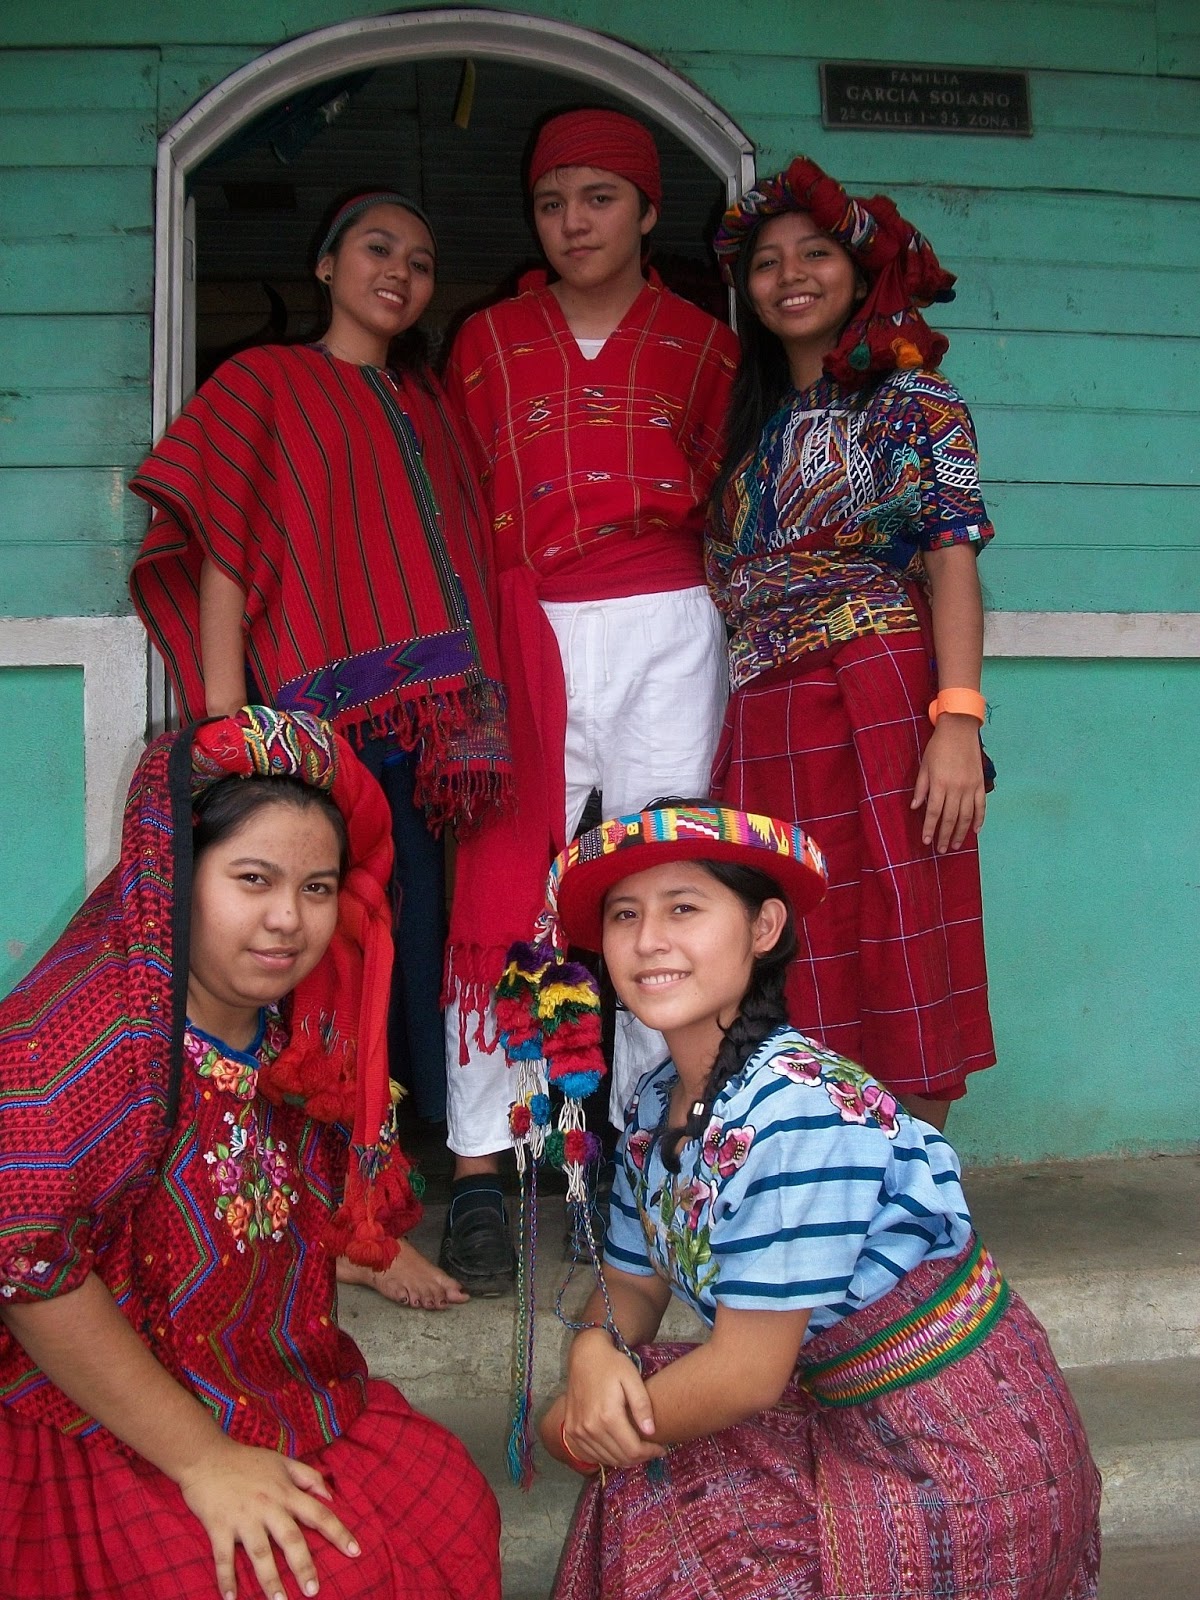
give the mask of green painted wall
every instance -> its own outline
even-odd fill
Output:
[[[83,898],[84,880],[83,671],[69,668],[0,668],[0,770],[6,777],[0,788],[0,970],[0,994],[4,994],[41,956]]]
[[[986,925],[999,1063],[973,1079],[965,1106],[953,1113],[952,1137],[966,1156],[987,1159],[1183,1147],[1197,1139],[1196,962],[1200,882],[1200,746],[1183,731],[1194,727],[1200,668],[1195,662],[1043,661],[991,661],[986,674],[992,716],[984,736],[999,773],[982,839]]]
[[[654,55],[710,94],[756,143],[762,171],[805,149],[854,187],[892,192],[960,277],[959,299],[937,314],[954,341],[945,367],[969,396],[979,428],[987,493],[1000,533],[983,566],[991,604],[1015,610],[1200,609],[1200,394],[1200,5],[1182,0],[768,0],[527,0],[521,10],[613,34]],[[346,0],[73,1],[7,0],[0,29],[0,615],[107,615],[127,609],[125,573],[143,516],[122,485],[149,440],[155,139],[217,81],[288,37],[385,8]],[[1181,1145],[1198,1134],[1173,1085],[1197,1067],[1195,979],[1184,956],[1197,937],[1194,717],[1200,667],[1194,662],[992,662],[990,742],[1002,771],[984,840],[988,924],[1001,1067],[978,1080],[955,1125],[967,1151],[981,1160]],[[1035,132],[1030,140],[824,131],[819,122],[817,62],[852,58],[1028,68]],[[2,902],[38,854],[38,838],[17,810],[0,852]],[[65,910],[56,891],[41,895],[43,945]]]

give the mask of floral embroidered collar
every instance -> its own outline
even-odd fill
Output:
[[[258,1028],[254,1038],[245,1050],[239,1050],[209,1034],[189,1020],[186,1025],[183,1055],[194,1067],[200,1077],[211,1081],[216,1088],[244,1101],[253,1098],[257,1091],[259,1073],[278,1057],[287,1041],[287,1032],[278,1008],[271,1006],[260,1011]]]

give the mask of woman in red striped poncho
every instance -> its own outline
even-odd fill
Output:
[[[130,577],[133,600],[165,662],[179,703],[187,716],[228,715],[250,698],[325,718],[354,743],[387,792],[392,811],[399,907],[390,1046],[393,1075],[411,1083],[419,1116],[434,1122],[445,1116],[444,1046],[439,1000],[445,936],[441,828],[483,824],[509,796],[511,766],[484,541],[472,467],[448,417],[441,389],[428,369],[389,366],[391,342],[416,324],[434,292],[436,256],[430,224],[415,203],[390,190],[358,194],[336,211],[317,255],[316,275],[331,304],[328,328],[318,344],[254,348],[224,363],[177,418],[131,482],[154,509],[151,525]],[[397,1300],[438,1308],[464,1297],[454,1281],[410,1250],[378,1286]]]

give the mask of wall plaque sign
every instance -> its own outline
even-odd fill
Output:
[[[1032,133],[1027,72],[1019,71],[854,62],[820,65],[822,121],[825,128],[845,130],[906,131],[996,135],[1028,135]]]

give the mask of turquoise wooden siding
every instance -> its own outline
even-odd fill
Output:
[[[891,192],[960,276],[958,300],[935,313],[953,340],[946,368],[969,398],[979,427],[986,492],[1000,533],[981,568],[992,606],[1020,610],[1175,610],[1200,608],[1200,385],[1200,6],[1189,0],[679,0],[521,0],[522,11],[606,32],[650,53],[699,86],[749,134],[765,173],[803,149],[858,190]],[[125,571],[145,519],[122,485],[149,440],[154,166],[156,139],[217,82],[289,36],[386,9],[350,0],[211,0],[207,3],[7,0],[0,25],[0,615],[111,614],[127,609]],[[990,744],[1002,770],[984,838],[987,914],[1001,1067],[978,1078],[954,1125],[968,1153],[984,1160],[1179,1145],[1194,1137],[1175,1090],[1180,1065],[1196,1066],[1195,977],[1184,952],[1196,948],[1193,715],[1200,684],[1197,662],[1008,661],[989,664]],[[819,123],[818,62],[852,58],[1030,70],[1032,139],[825,131]],[[0,905],[38,908],[25,957],[9,952],[10,976],[61,923],[78,863],[38,878],[42,818],[25,818],[0,777]],[[29,679],[37,714],[66,716],[70,742],[82,738],[75,690],[51,673]],[[16,676],[0,672],[0,751],[20,708]]]
[[[952,1114],[952,1137],[965,1156],[992,1160],[1176,1147],[1195,1141],[1197,866],[1200,861],[1200,747],[1182,731],[1193,726],[1200,673],[1195,662],[1041,661],[991,661],[986,683],[993,712],[984,737],[1000,772],[982,838],[985,916],[998,1052],[998,1066],[974,1077],[966,1102]]]
[[[153,168],[157,143],[158,50],[124,51],[0,51],[0,424],[0,615],[105,615],[128,609],[125,574],[145,518],[127,504],[123,484],[144,451],[150,428],[149,382],[153,285]]]
[[[84,888],[83,676],[81,671],[67,668],[23,669],[0,669],[0,771],[12,778],[0,786],[0,841],[22,840],[22,849],[0,849],[0,994],[4,994],[41,956],[81,901]],[[51,727],[55,738],[45,737]]]

